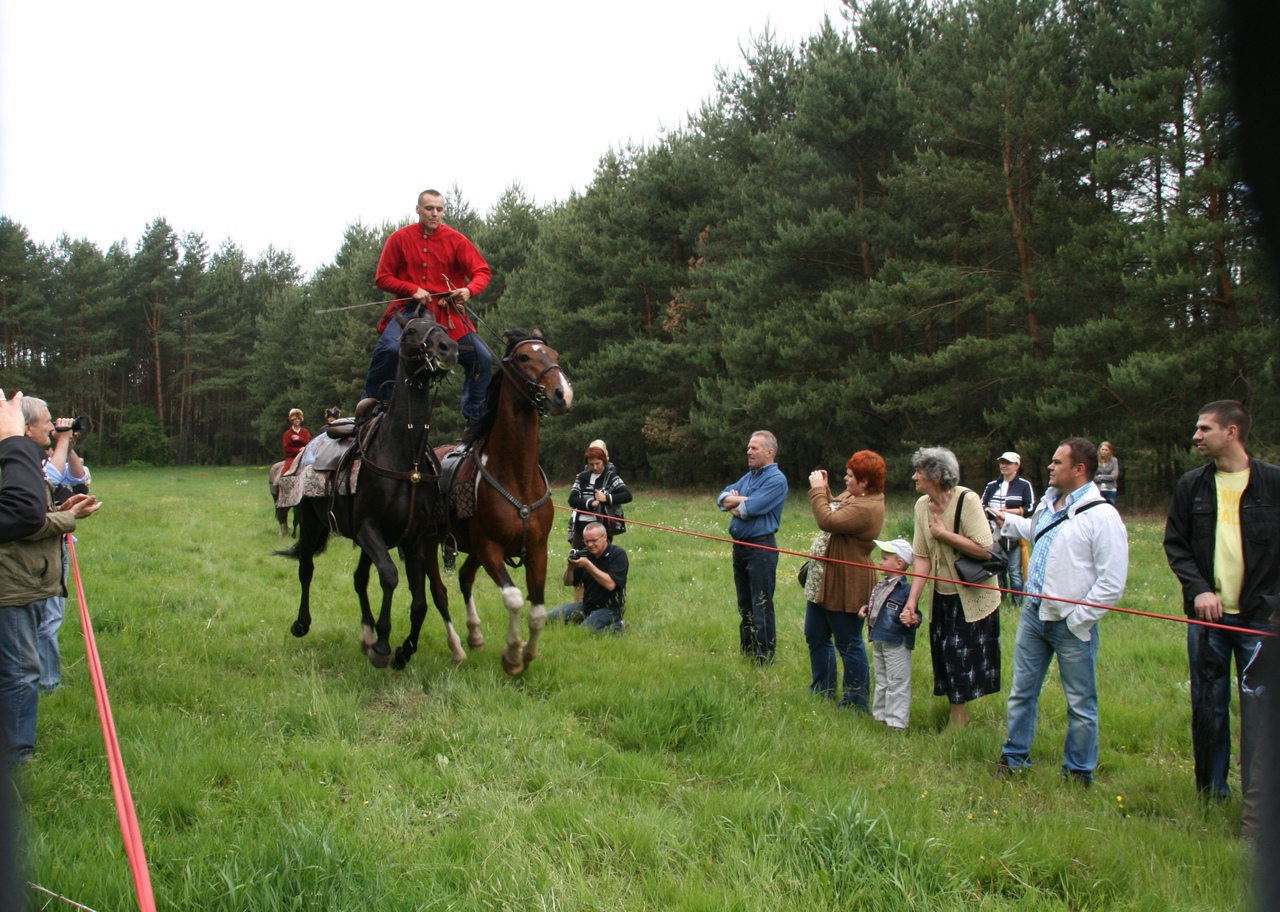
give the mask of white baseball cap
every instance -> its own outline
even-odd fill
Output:
[[[1021,461],[1018,453],[1011,451],[1006,451],[999,457],[999,461],[1007,462],[1012,464],[1019,465]]]
[[[894,554],[904,561],[909,566],[912,564],[914,555],[911,544],[904,539],[899,538],[890,541],[874,540],[874,543],[879,550]]]

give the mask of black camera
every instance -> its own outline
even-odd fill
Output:
[[[89,432],[91,428],[91,423],[89,418],[85,416],[79,416],[74,418],[69,426],[64,426],[60,425],[55,427],[55,432],[59,433],[70,432],[83,436]]]
[[[584,548],[582,549],[570,549],[568,556],[568,560],[571,561],[589,557],[589,552]]]

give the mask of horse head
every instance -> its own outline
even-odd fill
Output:
[[[401,312],[395,315],[402,328],[399,357],[407,376],[424,379],[429,383],[440,381],[458,361],[458,343],[450,338],[445,328],[428,315],[422,316]]]
[[[538,331],[532,333],[506,332],[508,347],[502,361],[503,370],[540,414],[562,415],[571,409],[573,397],[572,386],[558,364],[558,352],[549,347]]]

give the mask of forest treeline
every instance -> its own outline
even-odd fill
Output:
[[[1188,443],[1197,405],[1215,398],[1241,398],[1256,414],[1255,450],[1268,451],[1277,425],[1276,320],[1235,151],[1223,32],[1212,0],[849,0],[846,20],[824,23],[797,48],[760,34],[687,123],[650,145],[607,151],[585,191],[543,207],[514,185],[484,217],[454,188],[446,220],[472,238],[493,267],[494,283],[475,302],[487,328],[541,327],[576,386],[574,412],[543,425],[544,465],[560,477],[578,465],[586,441],[603,436],[625,476],[672,484],[725,480],[741,471],[748,432],[767,426],[781,439],[780,462],[797,483],[816,465],[835,469],[858,447],[884,452],[899,490],[908,487],[906,456],[920,444],[955,448],[970,482],[993,476],[995,454],[1021,451],[1033,480],[1058,439],[1076,434],[1114,441],[1131,496],[1161,500],[1179,473],[1198,461]],[[335,260],[305,278],[288,252],[271,248],[254,260],[230,242],[217,250],[157,219],[132,247],[63,238],[49,246],[33,244],[18,221],[0,219],[0,386],[43,394],[59,412],[86,413],[97,425],[84,450],[97,463],[266,461],[276,457],[288,407],[301,406],[314,426],[328,404],[350,411],[359,394],[381,307],[326,311],[385,298],[372,283],[387,225],[350,224]],[[456,378],[442,391],[436,429],[443,440],[458,431]]]

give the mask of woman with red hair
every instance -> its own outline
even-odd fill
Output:
[[[804,630],[810,653],[813,693],[835,699],[837,651],[845,666],[840,706],[851,706],[863,712],[869,712],[869,667],[862,639],[863,621],[858,610],[868,602],[877,577],[873,564],[874,541],[881,534],[885,517],[884,487],[886,475],[886,462],[875,451],[858,451],[848,460],[845,475],[846,489],[833,498],[826,470],[818,469],[809,475],[811,505],[818,529],[830,536],[822,555],[838,563],[814,562],[805,586],[807,600]]]
[[[623,516],[621,507],[633,499],[632,494],[618,475],[614,464],[610,461],[603,441],[596,440],[585,450],[584,457],[586,466],[576,479],[568,499],[569,505],[572,509],[569,539],[573,547],[579,549],[584,547],[582,535],[587,524],[597,521],[604,523],[610,543],[615,535],[625,531],[625,524],[615,519],[602,519],[598,516],[584,515],[581,511],[617,517]]]

